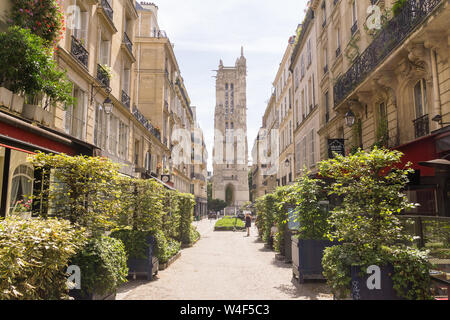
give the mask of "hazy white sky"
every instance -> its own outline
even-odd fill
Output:
[[[249,155],[251,161],[251,150],[262,120],[262,116],[271,93],[272,84],[288,42],[289,37],[294,35],[298,24],[303,21],[307,0],[281,0],[277,1],[259,0],[163,0],[154,2],[159,8],[159,24],[161,29],[166,31],[171,41],[175,46],[174,50],[193,106],[197,106],[197,115],[199,123],[204,132],[209,155],[208,170],[212,171],[212,154],[214,134],[215,83],[214,72],[218,67],[221,58],[226,66],[234,66],[236,60],[240,55],[240,48],[244,45],[244,54],[247,59],[248,74],[247,83],[247,116]]]

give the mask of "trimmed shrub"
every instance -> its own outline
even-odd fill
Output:
[[[25,300],[55,300],[68,298],[67,276],[65,272],[69,260],[86,242],[85,230],[81,228],[74,228],[67,220],[45,219],[23,219],[15,217],[9,217],[0,222],[0,300],[20,299]]]
[[[193,219],[193,212],[195,204],[195,197],[191,194],[178,194],[178,205],[180,217],[178,240],[183,244],[188,245],[194,243],[193,239],[194,233],[191,231]]]
[[[119,286],[127,281],[128,270],[127,265],[127,258],[124,244],[120,240],[105,236],[91,239],[85,247],[72,259],[71,264],[79,266],[81,270],[81,290],[82,296],[87,297],[93,294],[106,295],[114,292]]]

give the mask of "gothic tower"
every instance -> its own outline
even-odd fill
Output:
[[[248,171],[248,156],[246,112],[247,108],[246,97],[246,78],[247,74],[246,61],[243,52],[243,48],[241,48],[241,57],[237,59],[234,67],[225,67],[221,59],[217,73],[216,82],[215,132],[215,140],[213,156],[213,198],[223,200],[227,202],[229,206],[227,210],[232,212],[249,200]]]

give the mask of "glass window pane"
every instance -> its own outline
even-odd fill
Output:
[[[8,200],[9,208],[8,212],[11,214],[14,213],[26,213],[31,212],[31,199],[33,188],[34,171],[32,166],[26,161],[29,154],[11,149],[11,159],[9,171],[9,180],[8,189],[9,202]]]

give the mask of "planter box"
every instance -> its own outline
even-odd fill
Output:
[[[47,126],[52,126],[53,124],[53,114],[49,111],[45,110],[39,106],[35,105],[25,104],[24,103],[22,112],[22,116],[32,121],[35,121],[43,124]]]
[[[292,237],[292,254],[293,274],[294,278],[298,278],[299,283],[304,283],[304,279],[325,279],[323,275],[323,269],[322,264],[323,252],[325,248],[336,245],[338,243],[325,240],[307,240],[297,239],[296,237]]]
[[[81,294],[81,290],[70,290],[68,295],[76,300],[116,300],[116,292],[111,293],[102,295],[96,293],[90,294],[86,296],[86,295]]]
[[[24,101],[24,97],[20,96],[16,94],[13,94],[12,99],[11,106],[11,110],[18,113],[22,113],[23,109]]]
[[[11,108],[12,97],[13,93],[9,90],[3,87],[0,87],[0,106],[4,106],[9,109]]]
[[[357,266],[351,267],[351,288],[352,296],[353,300],[405,300],[398,296],[393,286],[392,276],[394,269],[392,265],[386,266],[380,267],[381,272],[380,279],[381,289],[369,289],[367,283],[368,278],[372,276],[363,271],[365,277],[360,277],[361,267]]]
[[[42,108],[36,105],[26,104],[23,105],[22,116],[32,121],[41,122],[42,120],[42,111],[44,111]]]
[[[159,262],[158,258],[154,256],[154,247],[156,243],[156,239],[151,236],[147,238],[147,244],[149,245],[148,254],[148,258],[144,259],[138,259],[128,258],[127,265],[129,270],[129,274],[134,278],[141,275],[146,276],[147,280],[151,281],[153,279],[153,275],[157,275],[159,268]]]
[[[166,269],[173,263],[181,256],[181,252],[178,252],[177,254],[169,259],[168,262],[159,265],[159,270],[164,270]]]

